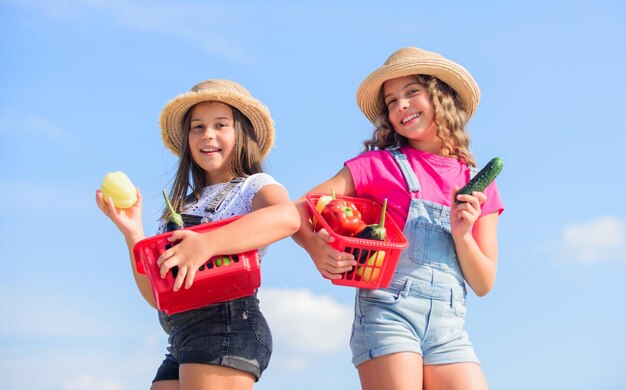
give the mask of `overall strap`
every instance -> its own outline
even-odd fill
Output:
[[[469,166],[470,174],[470,179],[474,177],[480,170],[479,168],[475,167]]]
[[[397,149],[392,149],[388,151],[391,153],[399,167],[404,177],[408,187],[409,191],[414,194],[420,191],[421,187],[418,180],[405,155]]]
[[[238,177],[233,179],[222,189],[220,193],[213,198],[210,203],[206,206],[205,211],[211,213],[215,213],[227,196],[237,185],[245,180],[244,178]]]

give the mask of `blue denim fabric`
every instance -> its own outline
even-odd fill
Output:
[[[400,151],[392,151],[405,177],[412,198],[404,232],[410,246],[402,252],[390,287],[376,290],[358,289],[355,300],[355,316],[350,343],[353,355],[353,364],[357,366],[370,359],[398,352],[413,352],[422,355],[425,365],[445,364],[464,362],[479,362],[464,327],[466,310],[466,287],[450,231],[450,207],[420,199],[420,185],[405,156]]]
[[[159,320],[168,337],[169,344],[168,351],[153,381],[179,379],[179,365],[187,363],[198,363],[224,366],[244,371],[253,375],[257,381],[268,366],[272,351],[272,338],[269,326],[259,308],[259,302],[255,295],[250,296],[172,315],[159,312]]]

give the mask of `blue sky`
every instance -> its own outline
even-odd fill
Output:
[[[372,128],[354,103],[358,83],[398,48],[410,45],[436,51],[466,66],[481,87],[482,101],[469,126],[473,142],[471,147],[480,166],[496,155],[506,162],[498,182],[506,208],[499,226],[500,260],[495,289],[483,299],[469,293],[467,327],[492,389],[625,389],[623,354],[625,346],[626,213],[622,205],[626,187],[622,170],[626,128],[623,117],[626,106],[626,7],[622,1],[474,2],[362,2],[346,4],[322,0],[301,5],[296,2],[196,1],[0,0],[0,233],[4,243],[0,257],[5,271],[0,274],[0,375],[9,389],[108,390],[147,388],[164,353],[165,339],[154,312],[136,292],[122,236],[97,208],[93,196],[106,172],[124,170],[144,194],[144,222],[147,234],[153,234],[162,203],[160,190],[168,185],[177,161],[161,144],[157,118],[166,101],[207,77],[238,80],[269,107],[276,122],[277,141],[267,161],[267,171],[285,185],[294,199],[335,173],[345,160],[359,153]],[[273,330],[275,343],[271,365],[255,389],[359,389],[357,373],[351,364],[348,344],[354,291],[322,279],[303,250],[288,239],[271,246],[263,264],[262,306]]]

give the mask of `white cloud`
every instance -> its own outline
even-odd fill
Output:
[[[55,388],[63,390],[123,390],[147,387],[163,357],[166,337],[152,316],[148,323],[129,322],[127,318],[112,316],[112,312],[96,308],[87,311],[72,298],[59,293],[52,293],[37,306],[35,297],[18,296],[14,299],[3,300],[0,311],[18,313],[10,322],[4,321],[0,327],[0,333],[22,340],[22,345],[8,345],[1,348],[5,357],[0,357],[0,373],[6,380],[9,388]],[[348,350],[348,341],[353,312],[350,305],[342,305],[329,296],[317,295],[305,289],[287,289],[263,288],[259,294],[262,308],[270,323],[274,337],[275,349],[271,367],[276,376],[319,373],[320,359],[326,362],[338,360],[337,366],[348,365],[349,359],[344,356]],[[34,376],[28,374],[29,367],[43,367],[42,375]]]
[[[564,249],[567,256],[574,260],[585,262],[595,262],[607,260],[626,259],[626,226],[623,220],[613,217],[604,217],[591,221],[566,227],[563,233],[561,245]]]
[[[330,297],[317,295],[305,289],[289,289],[261,288],[259,294],[263,313],[266,315],[276,342],[283,345],[297,355],[311,355],[337,352],[347,348],[352,323],[353,313],[352,307],[340,304]],[[303,363],[299,360],[295,366],[302,367]]]

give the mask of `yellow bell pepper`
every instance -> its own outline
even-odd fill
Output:
[[[333,190],[331,190],[331,195],[324,195],[319,198],[316,204],[316,211],[321,215],[322,211],[328,203],[334,199],[335,199],[335,194]],[[317,225],[317,219],[313,217],[312,224],[313,229],[315,232]]]
[[[100,190],[102,192],[104,201],[108,203],[108,198],[111,198],[115,207],[122,209],[128,208],[134,205],[137,201],[137,194],[136,189],[126,174],[119,171],[106,173],[101,185]]]
[[[380,275],[382,265],[384,261],[385,255],[385,251],[377,251],[372,254],[367,261],[365,266],[358,266],[356,272],[362,279],[362,280],[367,282],[372,281],[376,281]],[[375,264],[376,268],[373,268]]]

